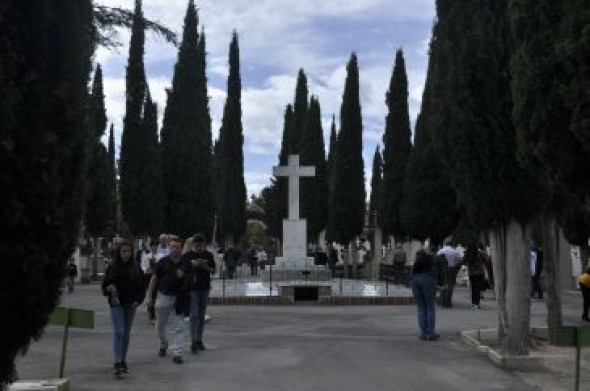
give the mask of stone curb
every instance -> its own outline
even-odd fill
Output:
[[[538,371],[543,370],[545,356],[516,356],[506,355],[501,352],[481,343],[481,335],[488,335],[497,333],[497,329],[479,329],[477,330],[465,330],[460,332],[461,339],[467,345],[475,347],[477,351],[488,357],[494,364],[503,369],[508,370],[533,371]]]
[[[38,380],[18,381],[12,384],[8,387],[8,391],[70,391],[70,380],[67,378],[61,378],[59,379]]]
[[[349,297],[345,296],[329,296],[325,297],[320,297],[318,301],[308,302],[301,302],[302,304],[311,305],[331,305],[335,306],[342,305],[363,305],[367,306],[372,305],[413,305],[414,301],[413,297],[363,297],[353,296]],[[210,297],[208,301],[209,305],[294,305],[295,303],[292,297],[272,296],[254,296],[250,297]]]

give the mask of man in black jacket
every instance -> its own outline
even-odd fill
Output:
[[[190,319],[191,351],[194,355],[200,350],[205,350],[206,348],[203,342],[203,335],[207,303],[211,286],[211,276],[215,271],[215,263],[213,254],[205,249],[206,240],[204,236],[200,234],[196,234],[193,239],[193,250],[188,252],[183,255],[183,259],[191,266],[191,273],[189,278],[190,300]]]

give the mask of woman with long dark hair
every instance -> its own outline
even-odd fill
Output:
[[[436,314],[435,309],[435,302],[437,287],[437,279],[435,275],[435,263],[432,254],[423,250],[419,250],[416,255],[416,259],[413,265],[412,274],[412,288],[418,312],[418,321],[420,332],[419,340],[436,341],[440,337],[435,331]]]
[[[128,373],[129,369],[127,365],[126,358],[129,343],[131,328],[137,307],[143,302],[145,295],[144,274],[140,266],[134,261],[132,243],[128,241],[123,241],[116,247],[113,261],[106,270],[102,285],[103,294],[107,297],[110,308],[113,331],[113,345],[114,375],[119,376],[123,373]]]

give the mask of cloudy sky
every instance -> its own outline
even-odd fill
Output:
[[[293,101],[297,73],[300,67],[307,73],[310,94],[318,95],[322,111],[326,148],[332,115],[336,115],[337,127],[346,71],[346,65],[352,52],[357,53],[359,63],[363,122],[363,145],[366,179],[370,181],[372,158],[376,145],[381,144],[386,112],[385,97],[393,67],[396,49],[403,48],[409,83],[411,120],[413,124],[419,108],[426,73],[428,44],[435,13],[433,0],[197,0],[200,26],[204,28],[207,39],[209,93],[213,135],[217,138],[225,99],[229,43],[234,29],[238,32],[240,51],[244,137],[245,179],[249,194],[256,194],[268,183],[279,153],[285,106]],[[119,144],[125,107],[125,70],[128,52],[129,33],[123,31],[119,37],[124,46],[116,51],[98,50],[95,60],[103,66],[106,101],[109,120],[115,124],[116,137]],[[147,34],[145,53],[145,65],[152,95],[158,103],[161,117],[165,104],[165,88],[170,86],[178,50],[155,35]],[[157,20],[181,35],[188,0],[143,0],[146,18]],[[132,8],[135,0],[95,0],[102,5]]]

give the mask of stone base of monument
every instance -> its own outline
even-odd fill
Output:
[[[318,265],[314,265],[314,259],[311,257],[295,258],[277,257],[275,265],[265,268],[260,274],[263,281],[289,281],[293,280],[314,281],[326,281],[332,278],[331,272],[326,266]]]
[[[41,380],[33,381],[19,381],[12,384],[8,387],[8,391],[69,391],[70,387],[70,383],[69,379],[65,378],[58,379]]]

